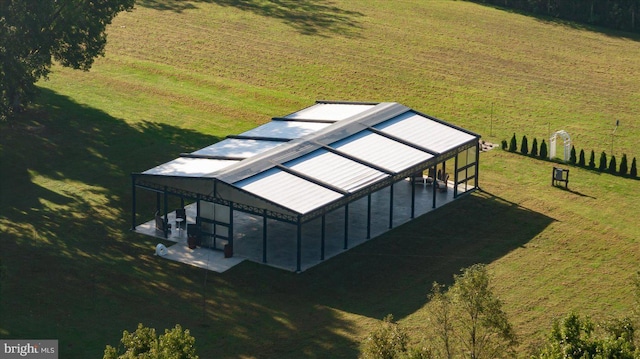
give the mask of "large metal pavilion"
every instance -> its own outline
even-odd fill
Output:
[[[478,188],[479,135],[394,102],[375,103],[319,101],[313,105],[238,135],[230,136],[219,142],[142,172],[132,174],[132,230],[137,228],[137,189],[155,191],[158,211],[167,224],[169,211],[168,198],[173,196],[195,204],[195,215],[187,221],[197,225],[205,247],[232,250],[235,240],[243,236],[234,227],[234,217],[245,216],[262,219],[262,262],[268,262],[269,239],[267,220],[290,223],[295,241],[295,271],[302,269],[303,228],[309,223],[320,239],[320,260],[325,260],[325,216],[344,207],[344,249],[349,248],[349,204],[366,199],[366,238],[371,236],[372,196],[383,190],[389,191],[389,228],[393,225],[394,183],[408,179],[419,182],[432,189],[432,208],[436,207],[437,191],[452,191],[455,198]],[[410,218],[415,216],[415,197],[412,186]],[[169,234],[166,224],[162,234],[167,238]]]

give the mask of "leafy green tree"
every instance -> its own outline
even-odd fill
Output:
[[[594,329],[593,323],[587,318],[583,320],[576,314],[572,313],[566,317],[561,321],[555,321],[546,346],[539,357],[541,359],[582,358],[595,350],[589,341]]]
[[[620,165],[618,173],[623,176],[626,176],[628,172],[628,162],[626,154],[623,154]]]
[[[596,327],[589,318],[582,319],[579,315],[571,313],[561,321],[555,321],[546,345],[539,357],[540,359],[593,358],[637,359],[640,355],[637,351],[633,340],[634,336],[634,327],[629,319],[614,320],[601,324],[604,334],[598,336],[595,331]]]
[[[8,118],[25,107],[37,93],[35,83],[48,75],[53,59],[64,66],[76,69],[89,70],[96,56],[103,55],[106,42],[105,28],[119,12],[131,9],[135,0],[96,0],[92,1],[76,0],[0,0],[0,120]]]
[[[490,275],[485,265],[478,264],[462,269],[460,275],[454,275],[454,283],[446,292],[444,286],[434,282],[429,296],[430,310],[429,336],[432,340],[428,347],[407,347],[408,339],[406,332],[395,322],[390,314],[382,322],[380,327],[370,334],[364,343],[360,359],[371,359],[411,358],[415,359],[444,358],[448,359],[461,357],[475,359],[512,357],[515,353],[514,349],[517,343],[516,335],[502,307],[502,303],[493,292]]]
[[[431,305],[431,315],[435,331],[435,335],[437,342],[435,346],[438,357],[443,358],[450,359],[454,357],[454,318],[451,297],[444,292],[444,286],[434,282],[432,288],[429,298]]]
[[[636,158],[634,157],[632,161],[631,168],[629,173],[632,178],[636,178],[637,176]]]
[[[525,134],[522,139],[520,152],[524,155],[528,155],[529,151],[528,144],[528,140]]]
[[[537,157],[538,155],[538,143],[536,138],[534,138],[532,142],[532,146],[530,154],[533,157]]]
[[[548,157],[547,146],[545,140],[543,139],[540,146],[540,158],[543,159],[547,159]]]
[[[441,285],[434,283],[430,297],[432,310],[430,314],[432,326],[436,339],[433,353],[442,358],[456,358],[460,356],[473,359],[510,357],[514,354],[514,348],[517,343],[516,335],[505,313],[502,309],[502,303],[495,295],[491,286],[491,280],[485,265],[477,264],[470,267],[463,269],[461,274],[454,276],[454,283],[447,292],[443,293]]]
[[[455,283],[451,288],[452,300],[454,304],[460,311],[460,315],[456,316],[462,329],[457,332],[465,350],[471,359],[496,358],[512,354],[517,341],[515,333],[505,313],[502,309],[502,303],[495,295],[490,284],[490,278],[486,266],[481,264],[477,264],[462,270],[462,274],[454,276]]]
[[[607,157],[605,152],[603,151],[600,156],[599,168],[599,171],[604,172],[607,168]]]
[[[105,349],[103,359],[133,359],[137,358],[154,359],[198,359],[195,348],[195,338],[192,337],[188,329],[183,330],[180,325],[176,325],[172,330],[165,329],[165,334],[161,335],[157,338],[155,329],[151,328],[145,327],[140,323],[135,331],[131,333],[125,330],[121,342],[125,352],[121,352],[108,344]]]
[[[380,327],[369,335],[365,341],[363,349],[359,357],[361,359],[394,359],[406,354],[408,351],[407,346],[408,340],[408,336],[405,330],[397,323],[393,321],[393,315],[387,315],[383,320]]]
[[[585,154],[583,149],[581,149],[579,155],[578,165],[582,167],[585,167],[586,163],[585,158]]]
[[[615,319],[604,322],[596,326],[589,317],[583,318],[573,312],[560,321],[555,321],[545,346],[538,357],[540,359],[592,358],[597,359],[613,358],[618,359],[640,359],[640,347],[636,346],[635,331],[636,325],[640,325],[640,272],[637,272],[632,281],[635,304],[633,311],[635,322],[632,318]]]
[[[608,172],[612,174],[616,174],[617,172],[617,164],[616,157],[613,155],[612,155],[609,163]]]
[[[572,145],[570,152],[570,157],[569,162],[572,164],[576,164],[577,160],[575,147]]]
[[[593,150],[591,150],[590,158],[589,163],[589,168],[594,169],[595,169],[596,166],[595,161],[595,154]]]
[[[516,138],[515,133],[514,133],[510,141],[509,150],[509,152],[516,152],[517,150],[517,142]]]
[[[507,142],[506,140],[502,140],[501,143],[501,149],[503,150],[507,150],[508,147]]]

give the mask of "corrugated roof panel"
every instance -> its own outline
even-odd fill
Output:
[[[341,197],[341,194],[288,173],[276,168],[271,169],[236,183],[234,185],[246,191],[302,214],[306,213],[333,201]]]
[[[298,138],[320,130],[330,125],[330,123],[300,122],[296,121],[272,121],[256,128],[245,132],[240,135],[245,136],[278,138],[293,139]]]
[[[321,120],[328,120],[339,121],[365,111],[375,106],[376,105],[362,104],[341,104],[319,103],[299,111],[285,117],[287,118],[296,119]]]
[[[413,144],[436,153],[444,153],[475,140],[478,136],[422,114],[396,103],[365,104],[347,103],[318,103],[287,116],[286,120],[275,120],[254,129],[245,132],[236,138],[230,138],[191,153],[195,155],[246,158],[241,161],[226,159],[202,158],[185,156],[143,172],[151,177],[144,179],[166,185],[174,179],[160,178],[156,176],[195,177],[209,177],[246,191],[247,196],[240,196],[251,206],[264,205],[264,200],[280,206],[284,213],[296,212],[306,214],[336,200],[346,199],[342,193],[353,193],[391,177],[386,172],[402,173],[409,168],[413,169],[433,158],[439,161],[444,159],[403,143]],[[199,183],[193,189],[194,193],[210,194],[211,186],[201,186],[205,181],[190,181]],[[367,126],[372,126],[389,135],[389,138],[372,130]],[[295,140],[285,142],[265,141],[269,138]],[[327,144],[334,147],[338,154],[326,149]],[[328,122],[312,122],[323,119]],[[379,171],[374,168],[380,168],[389,171]],[[289,166],[291,171],[280,166]],[[190,187],[175,187],[186,190]]]
[[[197,158],[180,157],[168,162],[143,172],[143,174],[173,176],[196,177],[201,177],[237,163],[239,161],[231,160],[220,160]]]
[[[399,172],[410,167],[434,157],[430,154],[419,150],[366,130],[331,144],[332,147],[340,151],[378,166],[395,172]]]
[[[387,175],[372,168],[333,153],[324,149],[320,149],[283,164],[294,170],[316,179],[349,192],[353,192],[388,176]]]
[[[191,153],[197,155],[219,156],[228,157],[237,157],[248,158],[268,150],[282,144],[282,142],[258,140],[237,139],[229,138],[209,146]]]
[[[422,116],[412,111],[410,111],[374,126],[376,128],[397,137],[425,148],[441,153],[454,148],[475,138],[475,136]]]

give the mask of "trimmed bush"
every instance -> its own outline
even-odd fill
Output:
[[[627,158],[626,154],[623,154],[620,165],[618,173],[623,176],[626,176],[628,171],[628,167]]]
[[[630,172],[630,176],[633,178],[636,178],[637,176],[636,158],[634,157],[632,161]]]
[[[547,146],[545,140],[543,139],[540,146],[540,153],[539,157],[542,159],[547,159],[548,157]]]
[[[614,155],[612,155],[609,163],[608,172],[612,174],[616,174],[617,172],[617,163],[616,159]]]
[[[516,152],[517,150],[517,142],[515,134],[515,132],[512,137],[510,142],[509,149],[507,149],[511,152]]]
[[[579,158],[578,165],[582,167],[585,167],[585,155],[584,150],[581,149],[579,154]]]
[[[576,164],[577,160],[576,155],[576,151],[574,146],[572,145],[570,153],[570,157],[569,162],[572,164]]]
[[[602,172],[604,172],[607,168],[607,157],[605,152],[603,151],[600,156],[600,160],[598,170]]]
[[[507,150],[508,147],[507,142],[506,140],[502,140],[501,145],[502,150]]]
[[[528,155],[529,151],[528,145],[528,141],[526,135],[524,135],[522,139],[521,147],[520,152],[524,155]]]
[[[537,140],[538,139],[534,138],[532,144],[532,146],[530,154],[533,157],[537,157],[538,155],[538,145]]]
[[[595,161],[595,154],[593,150],[591,150],[590,158],[589,163],[589,168],[594,169],[595,169],[596,166]]]

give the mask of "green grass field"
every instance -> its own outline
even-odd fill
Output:
[[[134,11],[119,15],[110,28],[106,56],[98,59],[89,73],[55,67],[48,81],[41,82],[42,97],[19,121],[0,124],[0,257],[6,273],[0,281],[0,338],[59,339],[62,358],[100,358],[106,344],[117,345],[124,329],[133,330],[140,322],[161,332],[177,323],[191,330],[202,358],[356,358],[362,341],[385,315],[391,313],[410,331],[413,342],[421,341],[427,326],[427,295],[433,281],[449,283],[460,268],[480,262],[489,264],[497,291],[520,337],[522,357],[539,346],[554,319],[573,310],[599,318],[627,315],[632,305],[630,279],[640,267],[640,181],[572,167],[569,191],[550,187],[551,163],[497,150],[481,154],[481,190],[298,275],[246,262],[221,275],[153,257],[156,240],[130,233],[131,172],[142,171],[188,152],[312,104],[316,100],[395,101],[481,134],[486,141],[499,142],[514,135],[548,140],[551,131],[568,130],[577,149],[611,152],[613,126],[620,121],[613,143],[615,157],[640,157],[637,145],[640,134],[640,37],[551,21],[460,1],[327,1],[141,0]]]

